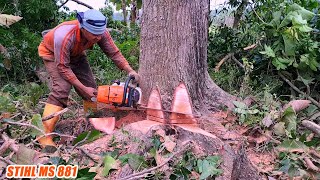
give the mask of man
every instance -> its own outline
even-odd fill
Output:
[[[95,103],[91,101],[91,98],[95,96],[97,87],[91,70],[86,57],[85,50],[91,48],[96,42],[105,54],[112,59],[118,68],[125,71],[130,75],[134,76],[136,81],[139,81],[139,76],[130,66],[114,43],[110,35],[106,30],[106,17],[100,12],[96,10],[87,10],[89,11],[77,13],[77,20],[64,22],[59,25],[45,34],[38,48],[39,55],[43,60],[45,66],[50,76],[52,84],[51,85],[52,89],[47,100],[43,114],[44,117],[61,110],[67,106],[68,96],[72,86],[74,87],[76,91],[84,100],[84,110],[86,111],[88,107],[96,107]],[[42,122],[46,133],[50,133],[53,132],[55,125],[59,119],[59,117],[55,117]],[[38,140],[42,146],[55,146],[55,144],[50,136],[46,136]]]

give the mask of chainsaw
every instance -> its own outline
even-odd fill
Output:
[[[173,105],[171,111],[162,109],[160,95],[159,91],[154,89],[151,93],[148,102],[147,106],[141,104],[142,92],[138,84],[134,85],[130,82],[134,80],[134,76],[129,76],[124,83],[117,80],[113,80],[111,85],[107,85],[99,86],[97,92],[97,96],[91,99],[93,101],[105,104],[108,109],[122,110],[131,111],[131,110],[146,111],[147,116],[147,120],[156,121],[166,124],[172,124],[170,123],[179,124],[196,124],[195,116],[192,114],[191,105],[188,94],[186,88],[184,84],[180,84],[176,89],[174,95]],[[89,118],[90,121],[96,129],[100,130],[109,134],[112,132],[115,126],[115,117],[107,117],[105,118]],[[169,113],[169,120],[164,116],[164,112]]]
[[[139,111],[152,110],[161,111],[169,113],[174,113],[188,115],[193,115],[189,113],[175,112],[168,110],[161,109],[161,110],[155,108],[144,106],[146,105],[141,104],[142,94],[142,92],[139,86],[139,84],[135,85],[131,84],[130,82],[134,80],[134,76],[128,76],[125,82],[121,82],[118,80],[112,80],[112,85],[105,85],[99,86],[97,92],[97,96],[90,99],[92,100],[92,101],[101,103],[106,104],[109,108],[121,110],[141,110]]]
[[[98,89],[97,94],[96,101],[101,103],[110,104],[116,107],[126,107],[137,108],[140,103],[141,103],[141,99],[142,93],[138,83],[135,87],[133,85],[129,83],[134,80],[134,76],[129,76],[124,83],[119,81],[120,80],[114,80],[112,81],[113,85],[107,85],[99,86]],[[95,101],[95,98],[91,100]]]

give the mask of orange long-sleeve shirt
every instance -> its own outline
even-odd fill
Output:
[[[62,23],[47,33],[44,37],[38,48],[39,56],[46,60],[50,61],[54,61],[57,63],[57,67],[63,78],[70,81],[77,79],[75,75],[72,71],[69,65],[71,63],[70,61],[73,57],[77,57],[85,54],[85,50],[91,48],[95,44],[91,42],[85,43],[81,37],[80,29],[80,25],[78,21],[74,20],[75,21],[69,21]],[[102,37],[97,43],[104,53],[113,60],[113,61],[119,69],[124,69],[128,64],[128,63],[114,43],[108,31],[106,31],[102,36]]]

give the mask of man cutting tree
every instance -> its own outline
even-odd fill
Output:
[[[95,96],[97,86],[95,81],[86,56],[85,50],[91,48],[96,43],[100,46],[101,50],[109,57],[111,58],[118,68],[125,71],[130,75],[135,77],[135,81],[139,82],[139,76],[131,67],[114,43],[110,35],[106,29],[106,17],[99,11],[91,9],[85,12],[77,13],[77,20],[69,21],[60,24],[56,27],[45,34],[43,39],[38,48],[39,55],[42,59],[51,79],[51,91],[47,100],[43,114],[44,117],[61,110],[65,107],[67,107],[68,98],[72,85],[76,91],[84,100],[84,111],[87,111],[87,107],[96,108],[96,103],[91,101],[91,98]],[[59,119],[59,117],[55,117],[42,122],[46,133],[50,133],[53,132],[55,125]],[[38,140],[43,147],[50,145],[51,146],[55,146],[51,136],[47,136]]]

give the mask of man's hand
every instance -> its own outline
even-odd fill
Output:
[[[134,84],[136,84],[140,82],[140,77],[138,73],[135,71],[133,70],[129,72],[129,76],[133,76],[135,79],[133,81]]]
[[[97,94],[97,90],[91,87],[85,87],[81,90],[83,91],[83,95],[88,99],[90,100],[91,98],[96,96]]]

